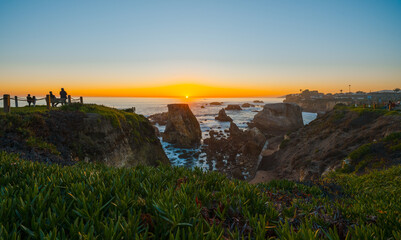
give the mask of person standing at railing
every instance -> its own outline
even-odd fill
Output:
[[[33,107],[36,107],[36,98],[34,95],[32,98]]]
[[[53,108],[55,105],[55,101],[56,97],[55,96],[52,92],[51,90],[49,93],[51,101],[51,104]]]
[[[33,103],[33,100],[31,96],[30,95],[29,93],[26,98],[27,100],[28,105],[30,108],[32,101]]]
[[[66,104],[67,96],[67,92],[63,89],[65,88],[61,88],[60,95],[60,97],[62,105]]]

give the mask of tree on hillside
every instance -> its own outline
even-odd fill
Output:
[[[393,91],[396,93],[398,93],[401,89],[399,88],[395,88]]]

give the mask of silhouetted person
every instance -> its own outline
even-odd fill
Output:
[[[48,92],[50,93],[50,96],[52,107],[56,106],[55,105],[55,97],[56,99],[55,95],[53,95],[52,91]]]
[[[28,105],[30,108],[32,101],[33,103],[33,100],[31,96],[30,95],[29,93],[26,98],[27,100]]]
[[[34,95],[32,98],[33,107],[36,107],[36,98]]]
[[[64,105],[66,102],[67,96],[67,92],[63,89],[65,88],[61,88],[60,95],[60,97],[62,105]]]

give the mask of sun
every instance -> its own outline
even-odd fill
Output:
[[[189,97],[190,96],[186,95],[185,98],[188,99]]]

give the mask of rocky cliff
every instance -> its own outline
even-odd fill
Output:
[[[266,135],[273,136],[278,135],[301,128],[303,126],[302,113],[301,109],[298,105],[289,103],[276,103],[272,104],[266,104],[263,109],[263,110],[256,114],[253,120],[249,125],[251,127],[256,127]]]
[[[318,118],[306,126],[289,134],[281,143],[278,151],[272,151],[264,156],[259,166],[259,170],[255,178],[255,182],[277,179],[308,180],[316,178],[329,171],[343,167],[343,163],[347,164],[351,163],[354,170],[362,170],[364,166],[370,165],[378,167],[387,166],[397,162],[401,163],[401,134],[395,135],[398,136],[393,142],[379,142],[387,136],[401,131],[401,114],[396,112],[390,112],[383,110],[374,110],[370,109],[342,107],[338,106],[333,110]]]
[[[288,100],[284,100],[284,102],[289,103],[295,103],[299,105],[302,109],[302,111],[307,112],[311,112],[320,114],[320,115],[332,110],[336,104],[348,104],[351,102],[338,99],[308,99],[304,100],[292,100],[294,101]]]
[[[36,160],[53,163],[57,163],[69,165],[79,161],[100,162],[113,166],[156,165],[160,163],[170,163],[164,152],[152,126],[144,116],[96,105],[90,105],[72,104],[57,110],[49,111],[31,108],[26,113],[22,107],[17,112],[0,116],[0,150],[19,153],[24,159]]]
[[[200,144],[201,137],[201,131],[199,123],[187,104],[168,104],[168,118],[165,130],[163,134],[163,140],[167,142],[172,143],[179,147],[189,148],[194,147]]]

